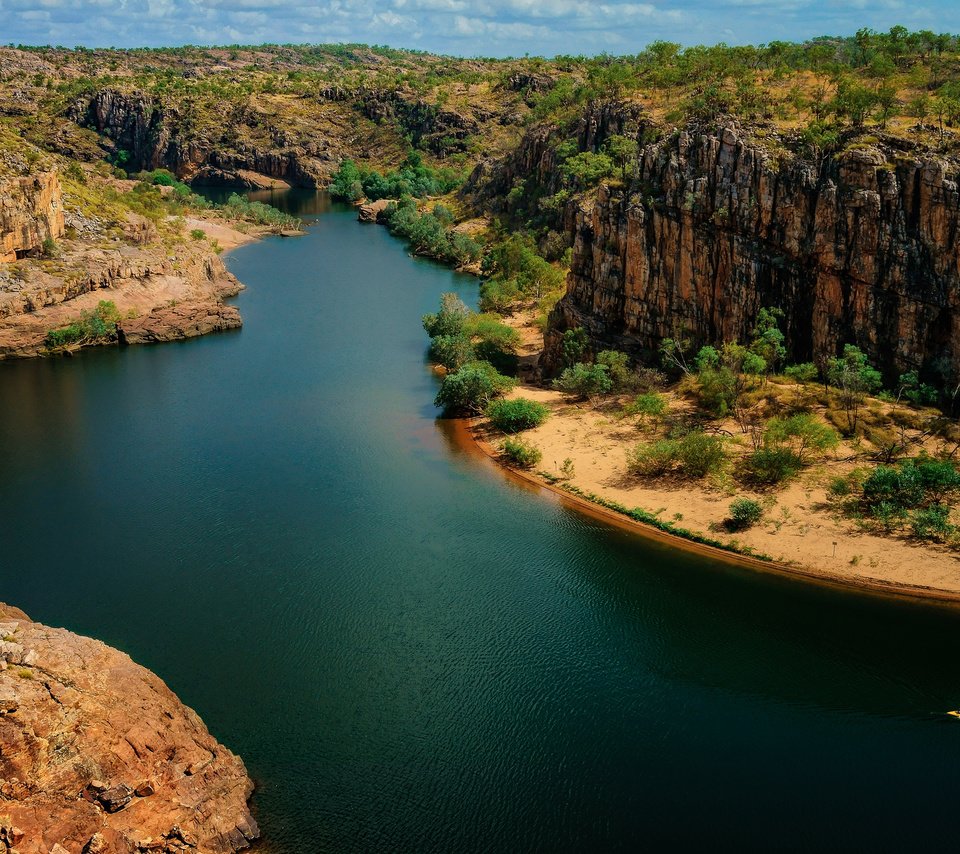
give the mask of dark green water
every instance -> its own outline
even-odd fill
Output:
[[[611,851],[656,848],[742,850],[940,850],[956,846],[959,722],[941,714],[960,705],[957,618],[936,611],[862,599],[719,566],[632,538],[512,484],[491,466],[459,450],[437,418],[419,318],[450,288],[473,300],[476,282],[408,255],[382,228],[357,225],[352,211],[330,210],[313,219],[307,238],[271,239],[236,250],[228,264],[249,287],[239,298],[245,329],[178,345],[85,353],[73,359],[0,364],[0,596],[43,621],[102,638],[157,672],[247,764],[259,787],[254,804],[271,852]],[[323,199],[290,197],[289,206],[321,212]]]

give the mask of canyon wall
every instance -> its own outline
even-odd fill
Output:
[[[39,253],[45,239],[58,239],[64,235],[64,218],[61,188],[56,172],[48,171],[25,177],[17,177],[0,181],[0,263],[16,261],[18,257]]]
[[[158,677],[133,662],[128,656],[97,641],[35,623],[19,610],[0,603],[0,828],[0,852],[23,854],[79,852],[86,854],[132,854],[149,850],[158,854],[187,851],[228,854],[247,847],[260,833],[247,805],[253,786],[240,759],[212,737],[196,713],[182,704]]]
[[[664,338],[685,334],[698,343],[748,339],[759,308],[780,307],[791,360],[823,363],[850,342],[862,347],[890,381],[901,371],[917,368],[930,380],[941,383],[960,382],[960,203],[955,164],[935,156],[918,156],[871,144],[814,164],[782,151],[772,155],[767,147],[749,143],[734,123],[711,130],[688,129],[641,149],[636,176],[629,189],[603,186],[592,203],[583,204],[575,214],[573,260],[567,291],[550,316],[544,361],[546,371],[558,370],[561,334],[568,328],[584,327],[596,349],[615,347],[649,362]]]
[[[105,89],[77,101],[68,112],[68,117],[83,127],[93,129],[112,141],[115,153],[126,152],[125,169],[132,171],[166,168],[186,180],[241,186],[262,186],[256,176],[266,176],[295,186],[312,187],[323,186],[341,158],[340,150],[330,150],[330,143],[323,138],[292,139],[280,128],[269,127],[267,118],[248,107],[228,106],[215,136],[196,135],[189,130],[197,118],[160,104],[148,95]],[[267,144],[240,139],[237,134],[244,129],[253,130],[270,138]]]

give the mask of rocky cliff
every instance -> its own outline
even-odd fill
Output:
[[[103,89],[74,103],[67,116],[82,126],[96,131],[110,142],[115,158],[123,152],[125,169],[133,171],[167,168],[186,180],[253,187],[268,185],[257,176],[264,176],[297,186],[314,187],[323,185],[341,156],[338,148],[322,138],[291,138],[279,125],[273,126],[267,117],[249,106],[231,105],[226,114],[218,116],[218,127],[207,134],[195,132],[196,116],[182,113],[177,107],[169,107],[142,93]],[[238,134],[243,128],[259,130],[265,138],[261,144],[239,138]]]
[[[0,263],[11,262],[26,255],[40,253],[44,239],[59,239],[64,234],[64,216],[60,182],[55,171],[46,171],[27,177],[16,177],[0,181]]]
[[[192,241],[166,245],[156,242],[141,246],[122,245],[89,246],[82,239],[62,242],[63,257],[55,267],[13,265],[21,269],[0,269],[0,359],[40,355],[46,351],[45,339],[48,331],[75,322],[84,311],[92,311],[102,299],[114,302],[122,318],[118,330],[119,341],[126,344],[174,340],[242,326],[238,309],[223,303],[224,298],[236,295],[243,287],[226,269],[221,259],[204,245]]]
[[[161,680],[122,653],[94,640],[35,623],[20,611],[0,603],[0,777],[0,852],[24,854],[123,854],[191,851],[224,854],[246,848],[259,832],[246,804],[254,788],[240,759],[212,737],[198,716],[179,701]]]
[[[935,156],[916,156],[877,144],[850,150],[817,164],[749,142],[733,122],[715,129],[689,129],[642,148],[635,178],[629,189],[602,187],[593,202],[582,205],[576,216],[573,259],[567,292],[550,316],[544,363],[548,371],[557,369],[560,337],[565,329],[580,326],[587,330],[596,347],[616,347],[649,359],[663,338],[685,332],[699,343],[748,338],[759,307],[781,307],[791,358],[822,363],[849,342],[861,346],[889,378],[914,367],[934,382],[947,383],[960,379],[960,254],[957,250],[960,209],[956,164]]]

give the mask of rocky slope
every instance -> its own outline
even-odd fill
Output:
[[[0,777],[0,852],[27,854],[123,854],[191,851],[224,854],[246,848],[259,832],[246,804],[254,788],[240,759],[213,738],[197,715],[179,701],[161,680],[122,653],[94,640],[33,622],[20,611],[0,603]]]
[[[114,303],[122,318],[116,338],[128,344],[172,340],[241,326],[239,311],[223,304],[223,299],[237,294],[242,287],[206,241],[162,239],[152,221],[128,211],[113,235],[101,220],[86,216],[78,207],[67,210],[66,219],[74,235],[64,239],[65,205],[57,172],[50,171],[5,182],[16,191],[0,197],[0,242],[24,257],[13,263],[0,265],[0,359],[44,354],[47,331],[75,323],[83,312],[93,310],[102,299]],[[57,240],[53,258],[38,258],[44,238]],[[240,240],[248,236],[234,232]]]
[[[960,372],[960,259],[956,248],[960,219],[957,164],[936,156],[915,156],[878,143],[847,151],[817,164],[750,142],[735,123],[715,129],[688,129],[642,149],[635,180],[629,189],[603,186],[592,203],[582,205],[576,216],[573,258],[567,293],[552,312],[547,337],[546,368],[558,368],[559,342],[564,329],[580,326],[587,330],[596,347],[612,346],[649,358],[664,338],[686,333],[699,343],[748,338],[759,307],[781,307],[791,358],[822,363],[848,343],[860,345],[889,378],[914,367],[939,384],[957,383]]]
[[[55,172],[48,171],[25,177],[13,177],[0,182],[0,263],[11,262],[27,255],[37,253],[41,250],[44,240],[57,240],[64,234],[64,214],[60,183]]]

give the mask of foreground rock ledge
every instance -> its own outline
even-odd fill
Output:
[[[247,803],[254,787],[240,758],[216,742],[196,713],[182,704],[158,677],[132,661],[128,656],[97,641],[32,622],[22,611],[0,603],[0,854],[115,854],[139,852],[237,852],[260,835]]]

